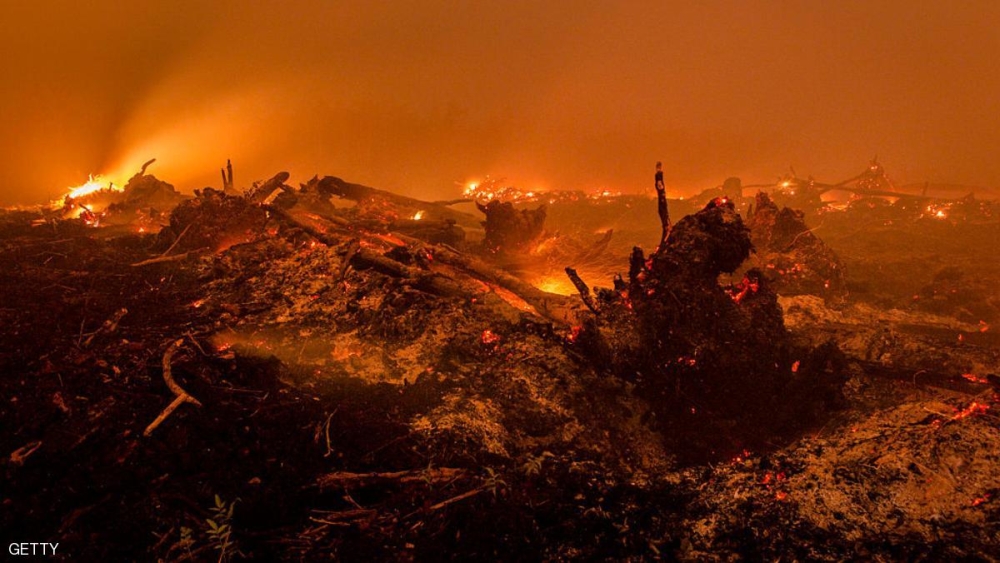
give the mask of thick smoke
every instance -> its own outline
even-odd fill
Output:
[[[933,181],[1000,186],[1000,115],[991,111],[1000,83],[993,60],[1000,49],[1000,3],[922,6],[903,1],[817,4],[525,2],[195,2],[98,2],[7,2],[0,10],[0,43],[6,87],[0,93],[0,204],[44,202],[96,172],[121,180],[149,158],[159,158],[152,172],[187,190],[218,183],[218,168],[232,157],[239,186],[286,169],[299,181],[316,173],[331,174],[410,194],[439,198],[457,193],[455,182],[492,173],[531,188],[647,190],[653,161],[664,160],[670,187],[692,192],[738,174],[750,182],[769,181],[793,164],[798,171],[833,181],[849,177],[876,152],[898,181]]]

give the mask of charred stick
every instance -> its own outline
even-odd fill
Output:
[[[462,469],[444,467],[425,470],[416,470],[392,472],[370,473],[336,472],[321,476],[317,481],[317,485],[321,488],[327,488],[335,486],[358,486],[375,484],[421,482],[430,484],[451,482],[466,475],[466,471]]]
[[[191,227],[194,223],[192,222],[187,225],[178,236],[167,250],[162,253],[160,257],[166,256],[172,251],[187,233]]]
[[[170,390],[176,397],[145,430],[143,434],[146,438],[183,403],[188,402],[200,407],[202,404],[188,393],[176,383],[172,376],[172,372],[171,361],[173,356],[183,343],[185,339],[179,339],[172,342],[165,352],[162,360],[163,374],[163,379]]]
[[[490,489],[492,487],[482,486],[433,505],[427,509],[430,511],[435,511],[455,503],[477,495]]]
[[[104,322],[100,328],[99,328],[86,339],[83,343],[84,348],[89,347],[90,345],[97,336],[103,333],[111,333],[116,330],[120,321],[129,311],[125,308],[121,308],[113,314],[113,316]]]
[[[570,267],[566,267],[565,272],[572,282],[578,291],[583,302],[590,310],[596,314],[599,313],[598,308],[594,300],[590,289],[574,269]]]
[[[354,239],[350,244],[341,265],[337,281],[339,282],[344,280],[351,261],[360,249],[360,241]]]
[[[143,261],[131,264],[132,267],[140,267],[160,263],[179,261],[191,256],[196,256],[206,252],[209,250],[207,247],[171,256],[161,256]]]
[[[145,169],[146,171],[147,167],[154,163],[157,160],[154,158],[149,160],[142,164],[141,168],[138,175],[141,176],[145,174]]]

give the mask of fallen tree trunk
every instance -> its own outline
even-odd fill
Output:
[[[333,195],[356,202],[371,198],[381,199],[398,206],[415,208],[430,213],[439,218],[453,220],[459,225],[467,228],[478,229],[483,228],[478,218],[468,214],[456,211],[440,203],[430,202],[399,195],[386,191],[358,184],[349,183],[338,177],[327,176],[319,180],[318,186],[320,190]]]

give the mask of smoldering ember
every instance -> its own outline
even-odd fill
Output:
[[[222,184],[185,194],[155,174],[150,160],[122,187],[93,182],[49,206],[0,213],[2,496],[2,527],[11,542],[58,542],[60,555],[86,560],[542,559],[793,560],[995,560],[1000,550],[1000,339],[1000,265],[993,255],[1000,236],[1000,203],[989,193],[956,193],[933,185],[895,186],[877,160],[849,180],[827,183],[789,175],[772,184],[749,186],[734,177],[692,198],[668,200],[672,224],[662,225],[652,196],[568,191],[528,192],[494,177],[445,201],[423,201],[327,175],[293,187],[286,171],[242,187],[234,184],[232,163],[222,169]]]

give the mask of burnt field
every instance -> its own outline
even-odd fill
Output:
[[[186,198],[142,170],[103,213],[90,210],[77,219],[50,211],[5,211],[0,214],[0,530],[12,541],[59,542],[60,556],[85,560],[412,560],[416,559],[589,560],[995,560],[1000,552],[1000,339],[1000,265],[993,254],[1000,236],[994,203],[971,200],[910,206],[860,197],[845,209],[791,209],[776,197],[670,202],[676,222],[660,245],[655,201],[639,197],[567,197],[509,205],[493,199],[466,213],[450,205],[413,200],[328,177],[292,189],[281,174],[242,193],[206,189]]]

